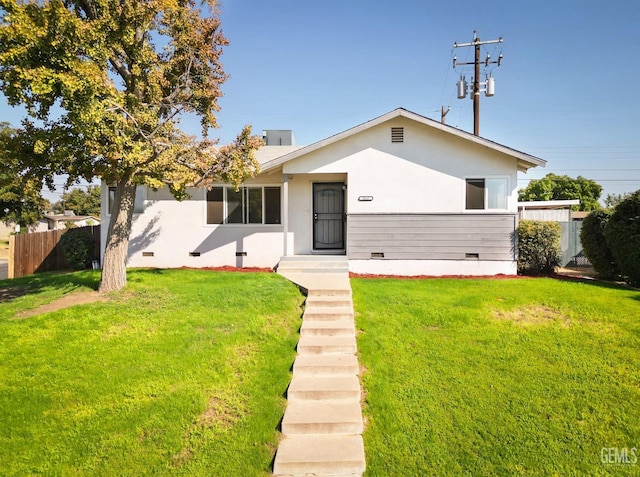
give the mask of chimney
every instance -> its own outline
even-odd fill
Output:
[[[295,144],[294,134],[292,130],[263,130],[263,140],[267,146],[290,146]]]

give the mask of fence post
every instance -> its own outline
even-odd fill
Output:
[[[15,278],[15,235],[9,235],[9,244],[8,267],[8,278],[10,279]]]

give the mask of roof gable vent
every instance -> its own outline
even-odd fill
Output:
[[[400,143],[404,142],[404,128],[402,127],[392,127],[391,130],[391,142],[394,143]]]

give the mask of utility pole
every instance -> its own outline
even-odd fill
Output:
[[[470,92],[472,94],[474,115],[474,135],[479,135],[480,107],[480,98],[481,86],[485,87],[485,94],[489,97],[494,95],[494,91],[495,85],[492,77],[488,78],[485,82],[480,82],[480,66],[483,62],[487,67],[490,64],[496,64],[500,66],[503,57],[501,53],[497,60],[490,60],[489,54],[484,61],[480,60],[480,49],[481,45],[500,43],[504,42],[501,36],[496,40],[482,41],[477,36],[474,30],[474,38],[473,42],[458,44],[456,41],[453,48],[474,46],[475,50],[475,57],[473,62],[458,62],[454,55],[453,64],[454,69],[458,65],[474,65],[474,76],[472,79],[472,88]],[[463,76],[458,83],[458,99],[466,97],[467,84]]]
[[[446,122],[445,118],[451,108],[449,107],[445,110],[444,106],[442,106],[441,109],[441,122],[442,124],[446,124]]]

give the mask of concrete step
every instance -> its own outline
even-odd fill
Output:
[[[287,406],[282,423],[282,432],[285,436],[317,434],[361,434],[363,430],[363,420],[359,402],[331,401],[300,401],[291,403]]]
[[[303,320],[300,332],[300,336],[355,336],[355,331],[354,320]]]
[[[287,396],[289,403],[299,400],[321,400],[325,399],[334,400],[351,400],[359,402],[360,398],[360,386],[357,376],[296,376],[295,371],[287,392]]]
[[[307,376],[323,376],[334,375],[341,376],[356,375],[359,373],[358,362],[356,356],[351,354],[339,354],[317,355],[308,354],[297,356],[293,366],[293,370],[294,376],[304,377]]]
[[[341,260],[319,260],[316,258],[312,258],[307,260],[281,260],[278,265],[278,267],[287,268],[341,268],[348,267],[348,260],[345,259]]]
[[[335,286],[335,284],[331,285],[330,283],[323,283],[324,286],[311,289],[308,290],[307,298],[312,298],[321,296],[326,297],[337,297],[344,298],[348,297],[351,300],[352,293],[350,287]]]
[[[307,298],[305,303],[306,307],[346,307],[351,308],[353,305],[352,300],[350,296],[320,295],[310,296]]]
[[[358,476],[363,474],[366,466],[365,462],[364,447],[362,437],[358,436],[298,436],[291,438],[286,438],[281,441],[274,461],[274,475],[279,476]]]
[[[278,272],[295,273],[341,273],[348,272],[349,263],[347,257],[315,256],[305,256],[297,257],[282,257],[278,265]]]
[[[278,273],[283,274],[281,275],[296,274],[310,275],[313,274],[335,274],[340,273],[344,274],[348,273],[348,267],[335,267],[337,268],[319,267],[310,268],[302,267],[293,267],[293,266],[285,268],[278,266]]]
[[[312,294],[346,295],[351,296],[351,291],[348,273],[343,271],[335,273],[312,273],[290,272],[285,270],[281,271],[279,269],[278,273],[307,291],[309,297]]]
[[[349,307],[324,307],[315,306],[311,307],[306,307],[303,315],[303,319],[314,320],[353,320],[354,318],[353,308]]]
[[[346,255],[333,255],[315,254],[313,255],[294,255],[282,256],[280,259],[281,262],[312,262],[316,261],[321,262],[344,262],[348,263],[348,259]]]
[[[355,335],[349,336],[301,336],[297,348],[298,354],[329,354],[333,353],[348,354],[355,354],[357,350]]]

